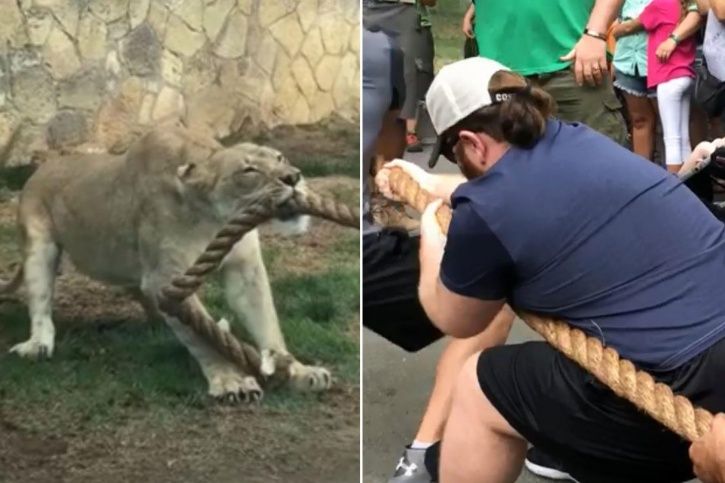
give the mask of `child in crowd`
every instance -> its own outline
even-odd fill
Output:
[[[690,154],[689,119],[691,93],[695,74],[693,66],[696,48],[695,41],[692,37],[682,40],[672,33],[686,12],[689,0],[653,0],[639,15],[639,22],[648,33],[647,54],[647,88],[656,87],[659,112],[662,124],[665,149],[665,159],[669,171],[677,173]],[[656,54],[657,47],[669,37],[677,45],[667,60],[661,61]]]
[[[649,3],[649,0],[624,0],[621,12],[621,21],[615,24],[612,30],[612,34],[617,40],[613,63],[615,70],[614,85],[622,91],[626,102],[626,106],[632,125],[632,145],[633,151],[643,157],[651,160],[653,156],[655,133],[655,128],[657,120],[655,90],[647,87],[647,33],[636,26],[632,20],[638,17]]]

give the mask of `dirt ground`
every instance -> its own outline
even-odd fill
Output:
[[[64,413],[64,393],[47,389],[47,409],[17,407],[13,391],[23,392],[23,382],[0,387],[0,482],[123,482],[143,480],[157,482],[246,482],[341,483],[359,481],[359,381],[355,378],[337,380],[331,392],[288,402],[265,403],[258,407],[233,407],[221,405],[204,397],[172,405],[172,410],[130,400],[127,411],[119,401],[111,401],[114,417],[107,420],[93,416],[93,422],[86,422],[74,416],[70,425],[62,419],[53,424],[54,415]],[[122,327],[130,332],[149,330],[142,327],[144,317],[142,309],[121,291],[110,289],[78,274],[69,263],[63,263],[54,305],[54,320],[68,332],[68,324],[91,324],[97,332]],[[323,138],[326,154],[339,169],[316,168],[327,176],[309,180],[315,189],[357,205],[358,179],[334,173],[355,173],[358,168],[339,168],[349,161],[357,165],[357,130],[344,126],[335,128],[335,136],[320,134],[310,143],[311,129],[284,128],[284,151],[292,151],[298,159],[318,158],[320,143]],[[268,267],[271,273],[277,266],[284,266],[287,273],[312,274],[326,270],[325,260],[316,254],[335,251],[335,243],[350,230],[319,220],[312,232],[294,240],[265,236],[263,241],[278,253]],[[25,311],[22,294],[0,297],[0,321]],[[4,233],[0,233],[0,266],[6,276],[16,253]],[[10,230],[14,222],[15,202],[0,203],[0,228]],[[355,313],[349,313],[348,337],[356,344],[360,333]],[[0,351],[5,352],[15,341],[0,330]],[[3,376],[3,364],[12,356],[0,355],[0,380]],[[179,355],[187,360],[188,368],[194,364],[187,355]],[[94,364],[94,354],[89,354],[87,364]],[[272,132],[267,134],[269,139],[280,138]],[[54,364],[54,360],[35,364]]]

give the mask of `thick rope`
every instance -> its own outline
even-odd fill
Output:
[[[296,193],[294,198],[286,204],[293,210],[301,214],[306,214],[326,219],[342,225],[354,228],[359,229],[360,225],[360,216],[359,209],[337,202],[331,199],[322,197],[312,192]]]
[[[262,376],[260,369],[261,359],[256,349],[250,344],[242,343],[230,332],[221,329],[214,320],[204,312],[195,308],[187,298],[194,294],[203,283],[208,275],[217,269],[235,244],[247,233],[253,230],[258,225],[275,216],[279,208],[266,203],[260,203],[247,208],[232,219],[220,230],[191,267],[183,274],[173,278],[170,285],[164,288],[159,295],[159,308],[167,314],[177,318],[206,340],[216,349],[246,373],[253,375],[258,379]],[[359,212],[344,205],[311,193],[297,193],[293,199],[285,203],[283,211],[314,215],[347,226],[359,228],[360,222]],[[289,357],[275,356],[275,375],[287,375],[286,369],[293,360]]]
[[[517,311],[518,315],[534,330],[544,337],[547,342],[580,365],[620,396],[626,399],[669,429],[685,439],[692,442],[708,432],[713,416],[708,411],[694,406],[687,398],[675,395],[667,385],[656,382],[652,376],[645,372],[637,369],[631,362],[620,358],[614,349],[606,347],[596,338],[587,336],[581,330],[573,328],[564,322],[526,312]],[[420,187],[413,178],[399,168],[390,169],[389,186],[394,195],[421,212],[435,199]],[[444,204],[435,214],[443,232],[447,233],[452,214],[450,207]]]

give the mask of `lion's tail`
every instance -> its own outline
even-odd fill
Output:
[[[0,294],[6,294],[15,292],[22,283],[24,274],[23,265],[19,264],[15,269],[11,279],[6,281],[4,280],[0,280]]]

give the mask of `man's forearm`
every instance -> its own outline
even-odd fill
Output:
[[[707,15],[707,14],[710,9],[710,4],[709,0],[696,0],[699,12],[703,15]]]
[[[636,19],[631,19],[624,22],[620,25],[620,29],[622,30],[624,35],[630,35],[644,30],[644,27],[637,17]]]
[[[420,303],[429,319],[439,328],[438,321],[436,293],[438,280],[440,273],[440,264],[426,263],[426,259],[421,258],[420,275],[418,292]]]
[[[421,274],[419,286],[419,299],[424,310],[430,321],[443,333],[458,338],[466,338],[478,334],[487,328],[504,305],[505,300],[489,301],[476,301],[472,304],[470,298],[458,296],[448,291],[443,284],[440,278],[440,267],[429,267],[425,268],[421,264]]]
[[[468,18],[470,22],[471,19],[472,20],[475,14],[475,6],[472,2],[467,9],[464,15],[464,18]]]
[[[604,34],[608,31],[609,27],[615,18],[624,0],[596,0],[588,21],[586,27],[591,30]]]
[[[718,20],[725,21],[725,0],[709,0],[710,7]]]
[[[699,12],[695,11],[690,11],[681,22],[677,25],[673,31],[673,34],[677,36],[681,41],[691,36],[698,31],[702,21],[702,18]]]
[[[446,203],[450,204],[451,196],[456,189],[468,180],[464,176],[456,174],[451,174],[449,175],[435,175],[434,184],[434,190],[433,195],[444,200]]]

